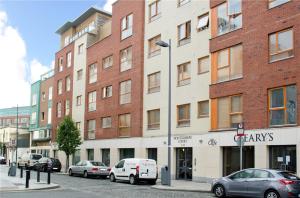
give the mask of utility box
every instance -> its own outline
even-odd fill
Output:
[[[168,185],[169,181],[169,170],[167,165],[166,165],[162,167],[161,170],[161,184],[164,185]]]
[[[16,176],[16,162],[12,162],[10,165],[8,172],[8,176]]]

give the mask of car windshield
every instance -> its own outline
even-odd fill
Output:
[[[101,162],[90,162],[92,165],[97,166],[105,166],[105,164]]]
[[[300,178],[294,174],[289,172],[279,172],[278,174],[282,176],[287,179],[294,180],[300,180]]]
[[[32,159],[34,160],[38,160],[43,157],[40,155],[32,154]]]

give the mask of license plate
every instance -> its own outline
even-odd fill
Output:
[[[53,168],[55,170],[59,168]]]
[[[102,171],[106,171],[106,169],[99,169]]]

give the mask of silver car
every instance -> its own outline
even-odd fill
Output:
[[[78,175],[80,175],[86,178],[90,176],[96,176],[105,179],[109,174],[110,170],[111,169],[104,164],[105,163],[100,162],[83,160],[74,165],[75,166],[70,166],[68,170],[69,172],[69,176]]]
[[[300,178],[290,172],[277,170],[265,169],[246,169],[234,173],[228,176],[217,179],[213,181],[212,186],[212,192],[218,197],[234,196],[241,197],[248,197],[255,198],[253,197],[268,198],[300,198]]]

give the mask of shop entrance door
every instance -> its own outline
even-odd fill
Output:
[[[192,148],[177,148],[176,151],[176,179],[187,180],[192,180],[192,158],[193,160],[192,153]]]

